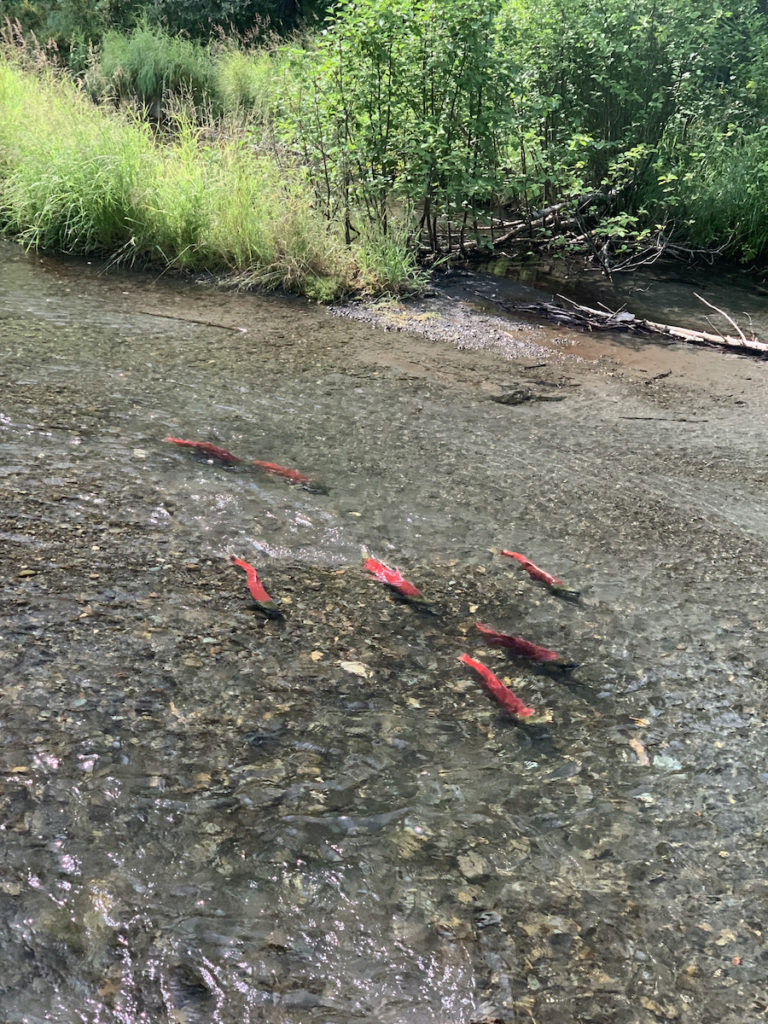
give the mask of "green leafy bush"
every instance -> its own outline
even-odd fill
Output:
[[[333,11],[333,18],[308,57],[305,73],[306,87],[288,119],[317,184],[318,194],[329,216],[340,215],[346,220],[348,237],[363,223],[375,223],[386,233],[390,204],[404,200],[421,210],[423,223],[433,233],[438,216],[456,214],[491,201],[505,136],[513,113],[508,102],[512,66],[496,36],[496,2],[479,5],[472,0],[426,0],[418,5],[406,0],[342,0]]]
[[[206,126],[208,136],[230,136],[236,123],[249,151],[292,169],[304,167],[301,190],[314,198],[310,213],[341,229],[345,245],[377,263],[384,278],[410,272],[397,264],[420,243],[435,253],[471,234],[483,246],[482,223],[500,209],[531,221],[542,207],[561,211],[545,226],[554,245],[560,231],[590,241],[594,251],[624,251],[653,237],[713,246],[728,241],[745,259],[766,258],[768,229],[762,211],[767,158],[764,126],[768,109],[768,17],[765,0],[733,0],[717,6],[703,0],[488,0],[338,0],[321,33],[278,45],[255,15],[260,3],[279,13],[272,0],[183,4],[178,0],[155,0],[136,29],[106,32],[101,53],[89,48],[85,80],[93,95],[136,101],[157,116],[191,98],[201,124],[213,113],[230,123]],[[66,17],[86,41],[108,24],[124,29],[139,0],[59,0],[5,0],[44,26]],[[263,49],[246,48],[242,37],[202,44],[168,32],[214,22],[242,30],[249,17],[260,33]]]

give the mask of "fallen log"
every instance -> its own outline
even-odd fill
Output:
[[[735,351],[768,357],[768,344],[753,338],[747,338],[727,315],[723,314],[738,330],[740,337],[698,331],[655,322],[638,317],[625,310],[615,311],[595,309],[578,303],[559,295],[572,308],[566,308],[547,302],[501,304],[507,311],[532,313],[566,326],[587,331],[626,331],[659,335],[688,343],[721,347]],[[701,299],[712,308],[711,304]]]

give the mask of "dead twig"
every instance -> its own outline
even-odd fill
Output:
[[[693,292],[694,296],[710,308],[716,311],[728,321],[737,332],[740,337],[745,344],[747,343],[747,339],[738,325],[726,312],[705,299],[697,293]]]
[[[179,316],[141,309],[136,311],[143,315],[197,325],[206,326],[238,333],[247,333],[247,328],[243,327],[233,326],[206,320]]]
[[[768,357],[768,344],[755,338],[747,339],[739,329],[739,337],[702,332],[655,322],[636,316],[624,309],[614,312],[609,312],[582,305],[565,296],[556,296],[569,305],[571,309],[545,302],[507,304],[499,303],[502,308],[512,312],[526,312],[533,313],[567,326],[589,331],[617,330],[656,334],[677,340],[696,344],[721,346],[729,349]]]

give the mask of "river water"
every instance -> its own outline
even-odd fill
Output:
[[[765,1019],[768,922],[765,603],[768,544],[765,362],[665,343],[578,336],[509,320],[509,348],[482,345],[489,299],[521,291],[498,278],[462,279],[447,300],[463,310],[457,345],[404,330],[386,331],[294,300],[223,294],[209,287],[37,257],[0,245],[0,291],[3,581],[0,935],[0,1018],[8,1024],[354,1024],[469,1024],[473,1022],[756,1022]],[[242,457],[293,466],[324,482],[328,493],[312,493],[245,463],[227,467],[164,442],[168,435],[214,442]],[[476,620],[554,648],[578,669],[544,671],[481,647]],[[464,651],[484,661],[536,709],[536,717],[516,724],[489,701],[458,658]],[[359,567],[364,550],[400,568],[433,600],[435,615],[398,602]],[[582,591],[579,602],[559,600],[496,553],[500,547],[521,551]],[[645,280],[654,320],[680,322],[691,284]],[[254,612],[232,553],[253,563],[285,616],[272,621]],[[720,279],[707,283],[710,301],[752,311],[760,334],[760,298]],[[507,389],[559,398],[512,405],[490,400]]]

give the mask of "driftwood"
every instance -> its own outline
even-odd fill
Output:
[[[562,219],[557,216],[568,206],[567,202],[561,202],[532,213],[527,217],[509,221],[496,220],[492,217],[488,226],[477,224],[473,229],[478,238],[463,242],[460,246],[461,252],[468,254],[480,248],[493,250],[501,255],[500,249],[506,244],[517,239],[525,239],[526,243],[533,243],[536,239],[536,233],[557,226],[559,233],[565,233],[580,226],[580,218],[575,214]],[[540,239],[544,244],[551,245],[551,237],[547,236]],[[478,237],[490,234],[490,239]],[[495,230],[502,232],[496,236]]]
[[[754,338],[747,338],[730,317],[721,310],[697,296],[707,305],[723,315],[738,332],[738,336],[709,333],[659,323],[637,317],[625,310],[618,311],[600,310],[578,304],[562,296],[557,296],[568,303],[571,309],[546,302],[502,304],[503,308],[513,312],[530,312],[566,326],[588,331],[629,331],[639,333],[659,335],[688,343],[722,347],[729,350],[768,357],[768,344]]]

